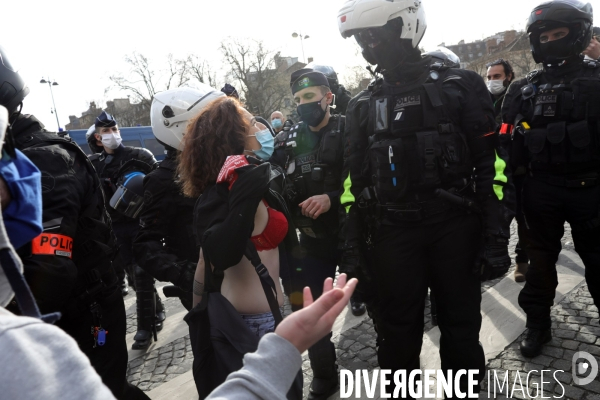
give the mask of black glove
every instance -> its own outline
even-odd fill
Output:
[[[511,260],[508,253],[508,238],[491,237],[486,238],[484,246],[476,262],[476,267],[478,271],[480,271],[482,281],[491,280],[497,278],[506,274],[511,264]]]
[[[358,246],[347,249],[343,250],[342,257],[339,265],[339,269],[340,273],[346,273],[348,280],[352,278],[363,278],[363,274],[361,273],[364,269],[366,267],[364,258]]]
[[[177,264],[180,270],[179,277],[173,283],[184,291],[187,292],[192,292],[195,272],[197,264],[185,261]]]

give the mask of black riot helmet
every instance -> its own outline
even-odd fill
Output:
[[[329,82],[331,88],[335,87],[336,89],[339,85],[338,76],[333,67],[325,65],[318,64],[311,62],[304,68],[313,70],[318,71],[324,74]]]
[[[460,68],[460,59],[455,53],[448,49],[444,47],[438,47],[437,49],[427,52],[422,55],[424,57],[428,56],[432,57],[434,64],[439,63],[444,66],[451,68]]]
[[[592,36],[593,10],[590,3],[585,3],[579,0],[555,0],[544,2],[533,9],[529,18],[526,29],[529,35],[530,45],[534,60],[538,63],[551,64],[561,62],[566,59],[579,56],[589,44]],[[540,33],[562,27],[569,27],[569,33],[565,38],[545,43],[540,43]]]
[[[9,116],[16,112],[23,100],[29,93],[29,89],[26,85],[25,82],[10,62],[4,49],[0,45],[0,105],[4,106],[9,111]]]
[[[127,217],[134,218],[138,217],[144,202],[144,194],[143,181],[145,174],[138,171],[134,171],[125,174],[118,180],[117,189],[109,201],[109,205],[114,209]]]

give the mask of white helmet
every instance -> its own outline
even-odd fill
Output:
[[[155,136],[159,141],[167,145],[176,149],[181,150],[180,145],[189,121],[196,116],[211,102],[220,97],[225,97],[225,94],[205,84],[200,84],[198,89],[186,87],[182,87],[158,93],[154,96],[150,113],[152,129]]]
[[[89,129],[87,131],[85,136],[87,141],[91,135],[95,133],[96,129],[95,125],[91,125]]]
[[[400,39],[411,39],[413,48],[417,48],[425,32],[427,26],[424,8],[421,0],[348,0],[342,7],[338,13],[338,24],[341,35],[345,38],[352,36],[360,29],[382,27],[389,21],[398,18],[402,18],[402,30]]]

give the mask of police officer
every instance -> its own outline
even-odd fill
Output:
[[[199,254],[193,233],[193,211],[196,199],[187,197],[182,194],[177,171],[177,158],[181,148],[180,144],[189,120],[195,116],[210,102],[224,94],[206,85],[201,85],[200,89],[180,88],[159,93],[154,97],[151,109],[152,130],[158,141],[164,145],[167,151],[166,157],[157,168],[144,178],[144,205],[140,219],[140,229],[134,241],[134,255],[141,268],[158,280],[171,282],[182,291],[180,298],[186,308],[191,309],[193,279]]]
[[[543,69],[531,72],[526,78],[516,81],[510,86],[502,108],[503,120],[507,133],[513,125],[513,157],[526,158],[528,170],[523,189],[523,209],[527,223],[525,234],[530,263],[525,285],[519,296],[519,304],[526,313],[528,332],[519,346],[523,355],[529,357],[539,355],[544,344],[551,339],[551,327],[550,310],[553,304],[557,282],[556,262],[560,252],[565,220],[570,223],[576,249],[586,268],[585,274],[588,287],[596,305],[600,306],[600,125],[600,62],[584,60],[581,54],[590,43],[593,13],[591,4],[578,1],[548,1],[534,8],[526,25],[535,62],[543,64]]]
[[[139,229],[139,218],[135,218],[125,215],[111,207],[107,207],[112,220],[112,225],[120,247],[120,255],[130,275],[134,276],[136,292],[137,332],[134,338],[133,349],[146,349],[151,343],[154,330],[160,331],[166,318],[163,305],[154,288],[154,279],[137,265],[133,253],[133,240]],[[102,182],[108,206],[117,189],[117,183],[124,178],[125,174],[132,171],[141,171],[147,174],[157,166],[157,162],[151,152],[146,149],[137,147],[123,146],[117,121],[109,114],[104,111],[96,119],[94,136],[103,149],[102,153],[90,155],[90,159],[96,170]]]
[[[338,114],[345,115],[348,103],[351,99],[351,94],[343,85],[339,84],[338,76],[335,70],[330,66],[318,64],[311,62],[306,67],[306,69],[310,69],[321,72],[327,77],[331,90],[335,97],[334,102],[335,107],[330,110],[331,114]]]
[[[291,182],[287,192],[287,199],[294,224],[300,231],[300,246],[307,253],[302,263],[304,276],[315,298],[321,295],[324,278],[335,276],[338,259],[338,228],[339,190],[341,181],[344,117],[330,115],[329,108],[333,101],[333,96],[327,78],[321,72],[309,70],[300,70],[292,74],[291,88],[302,122],[276,136],[275,151],[270,161],[284,168]],[[309,349],[309,356],[313,373],[313,379],[308,399],[325,399],[337,391],[338,383],[335,349],[330,334]]]
[[[41,170],[42,180],[43,233],[18,250],[25,269],[25,275],[42,313],[61,311],[62,317],[56,324],[74,338],[106,385],[117,399],[149,399],[143,392],[127,383],[126,319],[124,304],[112,264],[115,242],[110,226],[110,220],[105,210],[99,182],[87,157],[75,143],[68,138],[46,131],[43,126],[34,116],[21,114],[22,102],[29,91],[24,82],[12,66],[4,50],[0,47],[0,87],[7,88],[0,93],[0,104],[9,109],[12,132],[16,146]]]
[[[472,71],[450,68],[420,54],[418,45],[426,29],[425,14],[422,1],[392,2],[384,0],[360,0],[345,3],[337,16],[342,37],[355,37],[367,61],[384,76],[350,101],[346,116],[344,178],[341,206],[345,213],[343,257],[340,270],[367,276],[373,280],[377,299],[370,300],[379,337],[378,359],[381,369],[404,370],[419,370],[419,356],[422,342],[424,302],[429,286],[435,294],[438,308],[438,324],[441,332],[440,349],[441,365],[444,372],[465,369],[478,369],[477,381],[483,380],[485,364],[484,352],[479,342],[481,293],[479,276],[482,266],[487,277],[503,276],[510,265],[507,247],[513,213],[509,207],[514,199],[504,152],[498,145],[493,109],[489,94],[481,77]],[[473,191],[472,176],[474,168],[477,193]],[[466,390],[467,378],[460,380],[460,388]],[[482,217],[476,214],[477,209],[482,210]]]

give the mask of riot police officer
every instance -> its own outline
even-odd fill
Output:
[[[193,279],[199,254],[193,233],[193,211],[196,199],[184,196],[178,183],[177,162],[181,141],[189,120],[195,116],[210,102],[224,94],[206,85],[201,85],[200,89],[180,88],[159,93],[154,97],[151,109],[152,130],[158,141],[164,145],[167,151],[166,157],[157,168],[144,178],[144,206],[140,219],[140,229],[134,241],[134,252],[135,258],[141,267],[158,280],[171,282],[182,291],[180,298],[186,308],[191,309]]]
[[[0,104],[8,109],[16,148],[22,151],[41,171],[42,181],[43,233],[17,250],[23,262],[25,275],[42,313],[61,311],[62,317],[56,324],[76,340],[80,348],[86,355],[104,383],[117,399],[149,399],[142,391],[128,384],[126,380],[127,359],[126,342],[126,321],[125,310],[116,275],[112,266],[115,244],[114,237],[110,227],[110,219],[106,213],[98,179],[86,155],[71,139],[46,131],[41,123],[34,116],[21,114],[22,102],[29,90],[22,79],[13,67],[4,51],[0,47],[0,87],[7,88],[0,93]]]
[[[523,209],[527,226],[525,234],[530,263],[525,285],[519,296],[519,304],[527,315],[527,335],[520,345],[523,356],[532,357],[539,355],[544,344],[551,339],[551,324],[550,313],[557,284],[556,262],[560,252],[565,220],[570,223],[576,249],[586,268],[585,274],[588,287],[596,305],[600,306],[600,124],[600,63],[593,60],[584,60],[581,54],[591,41],[593,13],[591,4],[575,1],[548,1],[534,8],[530,15],[527,25],[532,54],[536,62],[543,64],[543,69],[529,73],[526,78],[516,81],[510,86],[502,107],[504,130],[508,132],[513,125],[513,158],[525,160],[528,170],[523,189]]]
[[[345,115],[348,103],[351,98],[351,94],[344,86],[339,83],[338,77],[336,71],[330,66],[318,64],[311,62],[304,68],[322,72],[326,76],[332,92],[335,96],[334,103],[335,107],[330,109],[331,114],[338,114]]]
[[[112,225],[120,247],[120,255],[130,275],[133,275],[136,292],[137,332],[134,338],[133,349],[145,349],[151,344],[153,333],[162,329],[164,319],[166,318],[163,305],[154,288],[154,279],[137,265],[133,253],[133,240],[139,229],[139,218],[125,215],[111,207],[107,207],[112,220]],[[91,155],[90,159],[96,170],[103,186],[106,197],[107,206],[117,190],[117,184],[128,173],[132,171],[140,171],[147,174],[157,166],[157,162],[151,152],[146,149],[137,147],[123,146],[117,121],[109,114],[104,111],[96,118],[94,135],[98,145],[102,145],[103,149],[101,153]]]
[[[321,295],[324,278],[335,276],[338,259],[338,224],[339,194],[342,160],[344,117],[330,115],[329,108],[333,100],[328,80],[321,72],[309,70],[301,70],[292,74],[291,88],[302,122],[293,126],[288,132],[284,131],[277,136],[274,153],[270,161],[283,167],[291,181],[286,194],[293,222],[300,231],[300,246],[306,253],[302,263],[304,276],[315,298]],[[309,349],[309,356],[313,373],[313,378],[308,399],[324,399],[336,392],[338,384],[335,349],[330,334]]]
[[[337,16],[342,37],[355,37],[366,60],[383,75],[348,104],[345,138],[342,208],[345,212],[343,259],[339,269],[372,279],[377,298],[370,300],[379,337],[378,359],[381,369],[410,370],[419,369],[419,356],[422,342],[424,302],[429,286],[437,299],[441,363],[444,373],[461,369],[480,370],[476,378],[479,382],[484,376],[485,358],[479,340],[480,320],[480,271],[483,266],[486,276],[503,276],[511,265],[507,249],[514,196],[503,150],[499,148],[491,100],[483,80],[474,72],[449,67],[419,53],[418,45],[426,29],[425,14],[422,1],[392,2],[381,0],[360,0],[345,3]],[[467,388],[467,379],[460,380],[462,390]],[[476,194],[471,180],[475,168]],[[483,216],[475,214],[479,208]]]

